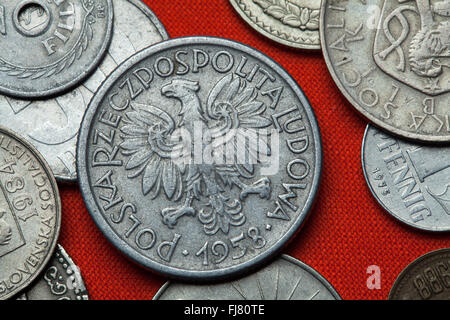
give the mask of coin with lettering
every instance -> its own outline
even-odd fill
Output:
[[[17,298],[17,300],[89,300],[89,296],[79,269],[62,246],[58,244],[51,260],[47,266],[45,272],[29,287],[21,294]]]
[[[392,136],[372,126],[368,126],[364,138],[362,150],[362,165],[365,177],[371,191],[379,203],[394,217],[410,226],[427,231],[450,231],[450,162],[450,147],[425,146],[402,140]]]
[[[401,273],[396,280],[389,294],[389,300],[450,300],[450,249],[442,249],[430,252],[420,257],[407,266]]]
[[[33,0],[15,0],[13,1],[3,1],[0,5],[0,45],[2,49],[0,53],[0,93],[22,98],[41,98],[59,94],[77,85],[89,75],[101,61],[109,45],[112,33],[113,17],[113,9],[111,0],[87,0],[77,1],[61,0],[55,1]]]
[[[154,300],[341,300],[339,295],[328,281],[315,270],[304,263],[292,257],[283,254],[281,257],[262,269],[243,278],[238,279],[231,282],[212,284],[191,284],[171,282],[167,282],[155,295]]]
[[[81,121],[88,104],[93,95],[104,79],[122,62],[137,52],[152,44],[159,42],[168,38],[166,31],[161,23],[148,7],[138,0],[114,0],[114,26],[111,44],[107,51],[106,55],[97,69],[90,77],[75,89],[70,92],[52,99],[42,100],[20,100],[6,96],[0,96],[0,125],[11,128],[22,135],[35,146],[48,162],[57,180],[62,181],[75,182],[77,178],[75,160],[76,144]]]
[[[320,0],[230,0],[230,2],[238,13],[250,26],[263,35],[277,42],[294,48],[320,50],[319,28],[320,6]]]
[[[390,0],[347,1],[326,0],[322,1],[320,22],[322,50],[329,70],[339,89],[356,109],[374,124],[390,133],[419,142],[450,142],[450,70],[449,66],[450,6],[449,1],[435,0],[406,1]]]
[[[49,167],[35,148],[14,133],[4,128],[0,128],[0,282],[0,300],[10,298],[28,286],[33,282],[45,268],[52,255],[57,243],[61,221],[61,207],[58,189],[54,178]]]
[[[81,127],[77,153],[79,183],[87,208],[98,226],[108,239],[131,259],[148,268],[170,277],[203,281],[229,277],[248,271],[275,255],[296,234],[310,210],[317,192],[321,170],[321,141],[317,122],[307,99],[295,81],[274,61],[254,49],[233,41],[208,37],[190,37],[166,41],[138,53],[123,64],[104,82],[91,101]]]

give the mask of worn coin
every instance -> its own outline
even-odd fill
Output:
[[[12,1],[3,1],[0,5],[0,45],[2,49],[0,53],[0,93],[23,98],[40,98],[58,94],[78,84],[90,74],[100,62],[111,41],[113,18],[113,9],[111,0],[91,0],[79,1],[61,0],[55,1],[33,0],[16,0]]]
[[[362,151],[362,164],[365,177],[371,191],[380,204],[393,216],[403,222],[413,227],[429,231],[450,231],[450,162],[450,147],[424,146],[401,140],[369,125],[364,136]]]
[[[389,297],[390,300],[450,300],[450,249],[441,249],[425,254],[414,261],[405,268],[396,280],[390,292]]]
[[[9,298],[25,288],[43,271],[51,257],[56,246],[61,222],[61,207],[58,189],[54,178],[49,167],[34,147],[13,132],[0,127],[0,300]]]
[[[16,299],[21,300],[88,300],[89,296],[79,269],[74,263],[70,257],[61,245],[58,245],[53,256],[44,273],[28,288]]]
[[[231,4],[243,19],[253,28],[265,36],[279,43],[292,47],[303,49],[320,49],[319,28],[320,4],[320,0],[230,0]]]
[[[137,52],[152,44],[165,40],[168,36],[163,26],[150,9],[138,0],[114,0],[114,27],[111,44],[105,57],[94,74],[86,81],[71,92],[53,99],[45,100],[19,100],[5,96],[0,96],[0,125],[11,128],[22,135],[35,146],[48,162],[58,180],[63,181],[76,181],[77,176],[76,172],[75,159],[76,144],[81,121],[88,104],[93,95],[105,78],[122,62]]]
[[[388,0],[348,1],[324,0],[321,7],[321,35],[322,49],[330,72],[339,88],[357,110],[375,124],[393,134],[423,142],[450,142],[450,78],[449,51],[450,22],[449,18],[450,2],[440,0],[420,0],[410,1]]]
[[[326,279],[321,276],[317,271],[304,263],[290,256],[284,255],[266,267],[245,277],[231,282],[215,284],[188,284],[167,282],[155,295],[154,300],[341,300],[340,296]]]
[[[91,101],[81,127],[77,153],[80,187],[88,209],[98,226],[110,241],[133,260],[157,272],[173,277],[194,280],[212,280],[245,272],[275,255],[298,230],[311,207],[318,188],[321,169],[321,140],[315,117],[308,101],[295,81],[274,61],[254,49],[229,40],[206,37],[192,37],[166,41],[140,52],[125,62],[104,82]]]

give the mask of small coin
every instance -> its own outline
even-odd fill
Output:
[[[450,300],[450,249],[442,249],[430,252],[420,257],[407,266],[401,273],[396,280],[389,294],[389,300]]]
[[[449,112],[450,90],[450,71],[449,64],[450,52],[448,44],[450,34],[449,7],[448,1],[433,0],[415,1],[372,0],[364,1],[348,1],[327,0],[322,1],[320,23],[322,48],[328,68],[338,87],[354,107],[364,116],[379,127],[393,134],[420,142],[450,142]]]
[[[46,162],[34,148],[19,136],[4,128],[0,128],[0,267],[0,300],[10,298],[28,286],[45,268],[52,255],[57,243],[61,221],[61,207],[58,189],[54,178]]]
[[[320,50],[319,30],[320,0],[230,0],[231,4],[242,18],[254,29],[265,36],[277,42],[295,48]]]
[[[404,141],[385,133],[374,127],[368,126],[365,133],[362,150],[362,164],[365,177],[371,191],[379,203],[394,217],[410,226],[427,231],[450,231],[450,191],[450,147],[426,146]]]
[[[79,269],[74,263],[70,257],[61,245],[58,245],[53,256],[44,273],[28,288],[16,299],[21,300],[89,300],[89,296]]]
[[[75,159],[76,145],[80,123],[91,98],[104,79],[122,62],[135,53],[153,44],[169,38],[163,26],[150,9],[138,0],[114,0],[114,26],[111,43],[105,57],[95,72],[90,78],[71,92],[58,97],[46,100],[20,100],[5,96],[0,96],[0,125],[10,128],[22,135],[35,146],[48,162],[54,174],[59,181],[75,182],[77,178]]]
[[[91,101],[81,127],[77,153],[77,163],[80,187],[89,212],[105,236],[129,257],[148,268],[171,277],[203,281],[227,277],[245,272],[278,253],[286,242],[298,231],[310,209],[317,192],[321,168],[321,139],[316,120],[309,103],[296,82],[274,61],[254,49],[229,40],[207,37],[191,37],[166,41],[140,52],[121,65],[104,83]]]
[[[23,98],[41,98],[58,94],[78,84],[84,79],[97,67],[109,45],[112,33],[113,17],[113,9],[111,0],[70,1],[19,0],[13,1],[3,1],[0,5],[0,45],[2,49],[0,53],[0,93]]]
[[[154,300],[341,300],[339,295],[328,281],[315,270],[301,261],[287,255],[283,255],[266,267],[254,273],[231,282],[207,285],[175,283],[176,282],[167,282],[155,295]]]

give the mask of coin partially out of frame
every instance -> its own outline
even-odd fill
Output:
[[[93,71],[101,61],[110,43],[113,23],[113,8],[111,0],[73,1],[17,0],[13,1],[3,1],[0,5],[0,45],[2,49],[0,53],[0,93],[23,98],[41,98],[57,94],[77,85]]]
[[[37,281],[36,281],[17,298],[19,300],[88,300],[89,296],[79,269],[74,263],[70,257],[61,245],[58,245],[51,261],[47,266],[46,270]]]
[[[81,127],[77,153],[80,186],[87,208],[100,229],[113,244],[131,258],[146,267],[168,276],[194,280],[211,280],[247,272],[276,254],[299,229],[309,212],[317,192],[321,170],[321,140],[318,126],[310,104],[295,81],[274,61],[254,49],[229,40],[206,37],[192,37],[166,41],[138,53],[123,64],[106,79],[91,101]]]
[[[441,249],[425,254],[414,261],[404,269],[396,280],[390,292],[389,297],[390,300],[450,300],[450,249]]]
[[[387,0],[349,1],[323,0],[321,8],[321,17],[320,21],[322,49],[330,72],[339,88],[354,107],[374,124],[393,134],[422,142],[450,142],[450,84],[449,15],[450,5],[448,1],[432,0],[409,1]]]
[[[393,216],[403,222],[413,227],[429,231],[450,231],[450,147],[442,147],[418,145],[398,139],[387,134],[369,125],[364,136],[362,151],[362,164],[365,177],[371,191],[380,204]]]
[[[4,128],[0,128],[0,267],[0,300],[10,298],[28,286],[36,279],[46,266],[52,255],[57,243],[61,221],[61,207],[58,189],[54,178],[46,162],[34,148],[19,136]]]
[[[155,296],[153,300],[341,300],[339,295],[328,281],[324,278],[315,270],[301,261],[286,255],[284,255],[264,268],[243,278],[230,282],[206,285],[177,283],[173,282],[166,283],[158,292]]]
[[[150,9],[139,0],[114,0],[114,26],[111,44],[105,57],[96,71],[90,78],[71,92],[53,99],[28,101],[15,99],[5,96],[0,96],[0,125],[11,128],[23,136],[34,145],[45,158],[51,167],[56,178],[60,181],[68,181],[75,182],[77,178],[75,162],[75,152],[79,129],[82,118],[91,98],[102,82],[119,64],[137,52],[152,44],[165,40],[168,36],[163,26]]]
[[[295,48],[320,50],[319,30],[320,0],[229,0],[240,16],[254,29],[272,40],[277,42]]]

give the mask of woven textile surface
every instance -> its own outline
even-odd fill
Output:
[[[238,41],[260,50],[282,65],[295,79],[308,97],[315,112],[321,129],[323,144],[323,172],[322,181],[316,204],[302,230],[285,249],[284,253],[294,256],[316,269],[335,287],[343,299],[386,299],[396,276],[414,259],[429,251],[450,246],[450,234],[438,235],[416,231],[394,220],[377,204],[366,185],[361,167],[360,152],[363,135],[367,123],[342,96],[328,72],[320,51],[310,52],[293,49],[280,45],[258,34],[239,17],[227,0],[146,0],[145,2],[164,24],[171,38],[186,36],[202,35],[222,37]],[[166,279],[143,269],[130,261],[111,245],[97,228],[86,209],[77,185],[60,185],[63,208],[63,218],[60,242],[80,268],[92,299],[151,299]],[[367,286],[367,268],[372,265],[381,267],[381,289],[370,290]]]

